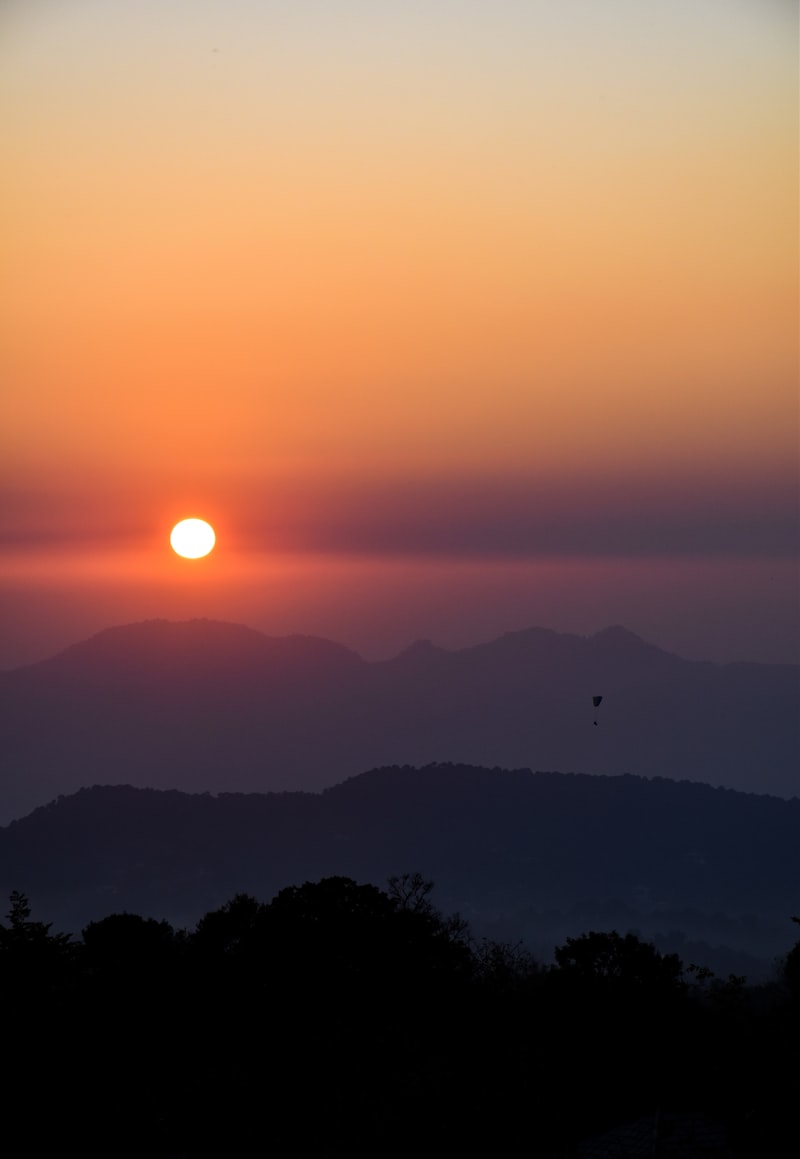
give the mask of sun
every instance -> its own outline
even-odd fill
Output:
[[[190,518],[178,522],[173,528],[170,535],[170,543],[174,551],[183,558],[194,559],[203,557],[209,554],[215,546],[216,539],[214,530],[208,522],[197,518]]]

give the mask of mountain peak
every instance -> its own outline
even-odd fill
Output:
[[[428,638],[420,638],[413,642],[396,656],[394,660],[416,659],[420,659],[424,660],[428,658],[444,654],[445,650],[435,644]]]
[[[648,643],[635,633],[621,625],[612,625],[601,630],[587,638],[587,643],[591,648],[598,649],[619,656],[647,655],[651,658],[660,657],[668,657],[674,660],[679,658],[655,645]]]
[[[622,625],[611,625],[593,634],[590,639],[602,642],[614,642],[625,643],[638,646],[643,645],[647,646],[645,641],[638,635]]]
[[[363,662],[357,654],[344,646],[322,638],[302,635],[271,637],[255,629],[233,622],[197,618],[183,621],[152,619],[109,628],[69,647],[36,667],[48,670],[99,670],[120,666],[130,669],[148,665],[173,669],[209,662],[225,667],[251,663],[269,659],[296,660],[313,659],[357,664]]]

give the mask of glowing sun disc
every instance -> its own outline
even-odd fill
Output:
[[[208,555],[215,546],[215,533],[210,524],[203,520],[195,518],[189,518],[181,521],[174,526],[170,535],[170,545],[176,553],[184,558],[195,559]]]

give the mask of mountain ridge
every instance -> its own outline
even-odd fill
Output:
[[[799,791],[798,667],[697,662],[667,653],[617,625],[587,637],[534,627],[456,651],[418,642],[389,660],[367,661],[345,646],[314,636],[269,637],[243,625],[211,620],[154,620],[108,629],[37,664],[0,674],[0,823],[89,783],[119,783],[192,791],[321,789],[365,769],[397,764],[421,765],[448,760],[483,766],[579,769],[586,773],[667,776],[788,797]],[[594,695],[604,696],[596,713],[591,701]]]
[[[0,676],[66,663],[83,656],[110,654],[105,644],[128,642],[143,634],[153,640],[156,633],[199,629],[224,641],[225,635],[262,646],[315,645],[358,659],[362,664],[375,665],[389,663],[411,653],[455,655],[480,651],[519,642],[572,641],[577,646],[594,648],[608,644],[637,651],[641,654],[658,655],[692,665],[699,664],[728,668],[743,664],[772,668],[795,668],[797,665],[746,661],[690,660],[645,640],[641,636],[620,624],[611,625],[588,634],[564,632],[538,626],[506,631],[497,637],[459,648],[446,648],[427,638],[417,639],[394,655],[380,660],[365,660],[355,650],[324,637],[305,633],[292,633],[282,636],[270,635],[241,623],[204,617],[195,617],[185,620],[171,620],[161,616],[105,628],[40,660],[3,671]]]

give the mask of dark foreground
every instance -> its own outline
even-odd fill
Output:
[[[130,914],[115,914],[88,926],[77,942],[32,919],[26,898],[16,893],[0,936],[0,977],[4,989],[5,1129],[26,1142],[20,1153],[171,1157],[397,1157],[420,1152],[440,1155],[517,1153],[544,1157],[614,1155],[757,1156],[779,1153],[782,1139],[791,1135],[800,1086],[796,1046],[800,1024],[800,945],[790,952],[774,985],[750,988],[742,978],[718,979],[629,935],[590,932],[557,948],[555,966],[544,969],[518,948],[473,940],[463,921],[438,914],[421,877],[404,875],[382,890],[338,877],[283,890],[267,905],[242,894],[203,918],[190,933]]]

